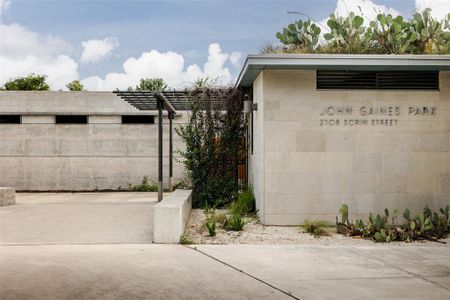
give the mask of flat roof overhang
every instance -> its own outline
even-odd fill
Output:
[[[248,55],[234,87],[248,87],[252,86],[253,82],[262,70],[269,69],[293,69],[316,70],[356,70],[379,71],[390,71],[395,70],[404,71],[408,70],[413,71],[450,71],[450,55],[364,55],[342,54],[269,54],[265,55]]]

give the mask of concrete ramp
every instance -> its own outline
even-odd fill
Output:
[[[16,206],[0,207],[0,245],[32,245],[53,244],[57,245],[72,244],[134,244],[153,243],[153,208],[156,203],[157,193],[142,193],[115,192],[111,193],[16,193]]]

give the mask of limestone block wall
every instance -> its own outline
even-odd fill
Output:
[[[19,190],[96,190],[125,188],[129,184],[139,184],[144,176],[148,176],[150,181],[157,181],[157,116],[155,116],[155,124],[121,124],[121,115],[136,115],[141,114],[156,115],[157,112],[140,112],[112,93],[98,92],[9,92],[1,91],[0,96],[0,114],[22,114],[22,124],[0,124],[0,186],[12,186]],[[89,115],[88,124],[55,124],[55,114],[82,114]],[[164,181],[167,182],[168,170],[168,119],[164,117]],[[179,162],[179,154],[174,152],[174,183],[178,182],[184,178],[184,168]],[[187,119],[186,112],[174,119],[174,127],[184,124]],[[183,143],[174,131],[174,150],[182,149]]]
[[[264,70],[253,84],[259,111],[254,113],[256,127],[263,132],[263,143],[257,138],[259,131],[254,132],[255,143],[250,176],[254,183],[262,221],[266,224],[280,224],[296,225],[308,218],[334,221],[341,203],[348,203],[352,217],[366,217],[369,212],[380,212],[385,208],[409,208],[416,212],[427,205],[435,209],[450,204],[450,159],[449,146],[450,124],[450,72],[440,72],[440,91],[330,90],[316,90],[315,70]],[[264,120],[262,126],[257,124],[261,116]],[[257,183],[262,175],[263,184]]]

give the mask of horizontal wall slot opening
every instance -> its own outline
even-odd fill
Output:
[[[21,116],[19,115],[0,115],[0,124],[21,124]]]
[[[439,90],[439,71],[362,71],[354,70],[350,71],[340,70],[317,70],[316,79],[316,83],[317,89],[334,89],[338,90],[347,89],[363,89],[394,90]]]
[[[55,123],[58,124],[87,124],[88,122],[88,116],[84,115],[56,115],[55,118]]]
[[[122,124],[153,124],[155,123],[155,119],[154,116],[144,115],[123,115],[122,118]]]

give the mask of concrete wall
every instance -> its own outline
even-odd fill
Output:
[[[137,184],[147,175],[151,181],[157,181],[157,116],[155,116],[155,124],[121,124],[121,115],[135,115],[139,114],[156,115],[156,111],[141,112],[110,92],[11,92],[1,91],[0,96],[0,114],[22,114],[22,124],[0,124],[0,186],[13,186],[18,190],[75,190],[114,189],[127,187],[128,183]],[[89,124],[55,124],[54,114],[89,114]],[[164,170],[166,183],[168,173],[168,120],[165,116],[164,141]],[[184,178],[184,168],[176,161],[180,156],[175,152],[174,169],[174,183]],[[174,121],[175,126],[185,123],[187,119],[186,113],[176,117]],[[182,142],[174,131],[174,149],[182,148]]]
[[[450,72],[440,72],[440,91],[384,91],[340,90],[318,91],[315,87],[315,71],[303,70],[264,70],[254,83],[254,98],[258,105],[258,111],[254,113],[254,149],[250,159],[252,165],[250,175],[254,185],[261,218],[265,224],[294,225],[302,223],[305,218],[334,220],[342,203],[348,203],[352,217],[364,217],[371,211],[380,212],[385,208],[408,208],[417,211],[427,205],[435,209],[450,204],[450,162],[449,145],[450,113]],[[392,107],[392,116],[380,115],[361,115],[360,108],[365,107],[361,113],[370,108]],[[330,113],[322,116],[321,111],[330,107]],[[344,112],[349,106],[352,110],[351,115]],[[343,109],[342,113],[332,113],[337,108]],[[421,113],[417,114],[416,108],[420,108]],[[360,124],[356,125],[354,120],[359,120]],[[396,107],[400,112],[396,116]]]

